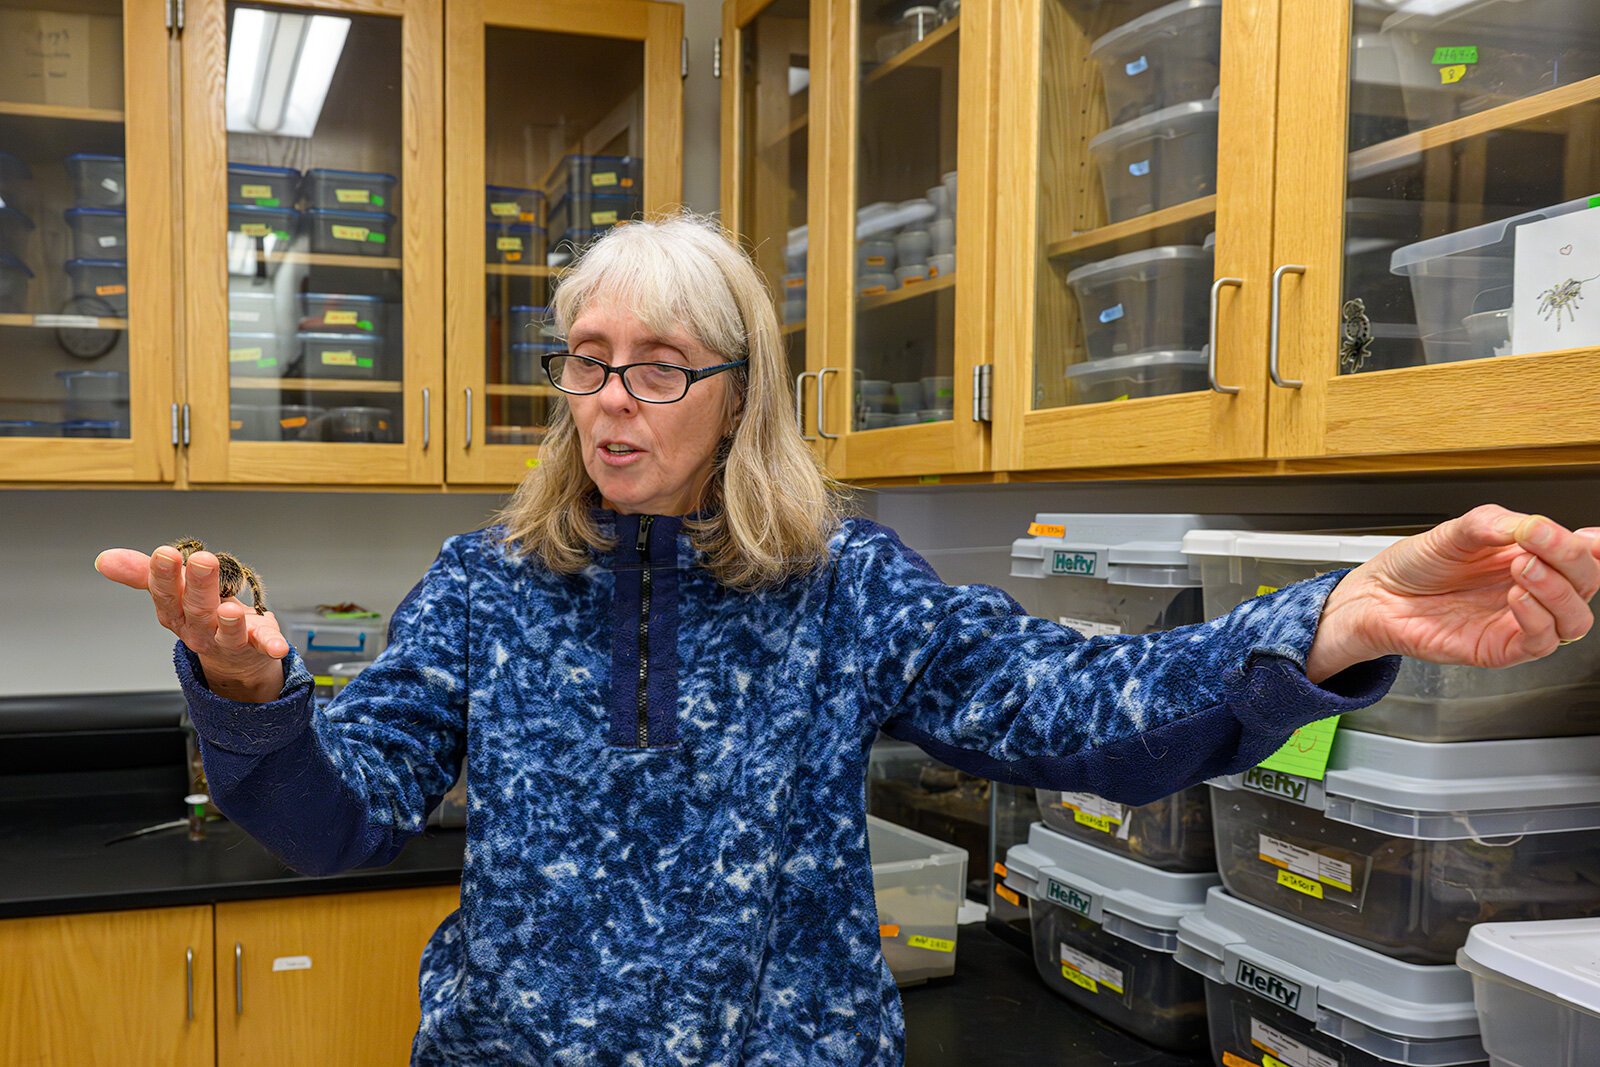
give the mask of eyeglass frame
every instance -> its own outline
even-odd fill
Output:
[[[541,365],[551,385],[567,395],[586,396],[596,395],[604,390],[613,374],[619,377],[627,394],[641,403],[658,404],[677,403],[686,397],[692,385],[706,378],[748,365],[748,357],[736,361],[703,368],[692,368],[675,364],[652,361],[614,366],[596,358],[567,351],[546,353],[541,356]],[[645,366],[667,367],[683,373],[688,380],[682,395],[672,400],[651,400],[636,395],[628,385],[626,373],[630,368]],[[603,372],[601,382],[595,389],[581,392],[562,387],[551,372],[550,364],[553,359],[571,357],[599,366]]]

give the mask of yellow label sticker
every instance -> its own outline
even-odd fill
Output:
[[[886,937],[891,938],[899,937],[900,927],[894,924],[880,924],[880,938]]]
[[[1047,524],[1035,522],[1031,522],[1028,527],[1028,536],[1064,538],[1066,531],[1065,526],[1061,524]]]
[[[1002,884],[996,884],[995,889],[996,895],[1005,900],[1014,907],[1021,907],[1021,899],[1019,895],[1009,887]]]
[[[1099,984],[1093,979],[1083,974],[1068,964],[1061,964],[1061,972],[1063,977],[1074,984],[1090,992],[1099,993]]]
[[[505,217],[516,216],[520,214],[520,209],[517,201],[493,202],[489,205],[491,215],[499,217]]]
[[[336,201],[343,204],[369,204],[371,200],[371,194],[369,190],[363,189],[335,189]]]
[[[1252,1061],[1248,1060],[1229,1051],[1222,1052],[1222,1060],[1224,1067],[1259,1067]]]
[[[496,245],[498,251],[521,251],[523,248],[523,242],[522,238],[514,236],[502,236],[497,238]]]
[[[1324,779],[1340,718],[1336,715],[1297,728],[1286,743],[1259,766],[1299,777],[1320,781]]]
[[[271,185],[247,184],[240,187],[240,195],[242,199],[264,199],[272,197]]]
[[[324,322],[328,325],[358,325],[358,312],[351,310],[330,310],[325,313]]]
[[[937,475],[922,475],[918,477],[918,484],[927,485],[941,484],[941,476]]]
[[[1258,597],[1279,591],[1280,587],[1276,586],[1262,584],[1257,587],[1254,596]]]
[[[326,351],[321,354],[321,361],[324,365],[341,366],[357,366],[357,358],[354,351]]]
[[[1464,64],[1456,64],[1439,68],[1440,80],[1443,85],[1455,84],[1463,79],[1469,67]]]
[[[240,348],[236,349],[230,348],[229,357],[230,362],[252,362],[260,360],[262,355],[262,349],[258,347],[252,348]]]
[[[541,462],[538,458],[529,457],[525,462],[525,467],[529,469],[537,468]]]
[[[1119,821],[1106,816],[1091,815],[1074,810],[1074,822],[1085,826],[1103,833],[1114,834]]]
[[[101,296],[124,295],[127,291],[127,286],[120,284],[112,284],[110,285],[101,285],[95,287],[95,294]]]
[[[255,237],[263,237],[269,235],[272,231],[269,225],[262,223],[245,223],[240,226],[240,231],[243,235]]]
[[[618,213],[614,210],[591,212],[591,223],[596,226],[615,224],[618,220]]]
[[[1114,398],[1111,402],[1125,401],[1130,399],[1130,394],[1125,393]]]
[[[1318,899],[1324,899],[1323,887],[1321,883],[1286,870],[1279,869],[1277,873],[1277,884]]]
[[[1287,1067],[1289,1066],[1270,1053],[1263,1051],[1262,1056],[1262,1067]]]
[[[308,422],[308,416],[293,416],[279,419],[280,427],[287,429],[291,429],[304,427]]]
[[[370,228],[342,225],[333,225],[331,229],[333,238],[343,240],[366,241],[371,233]]]
[[[591,185],[594,187],[606,187],[618,185],[618,175],[614,172],[596,172],[591,174]]]
[[[954,940],[934,938],[923,935],[913,935],[906,940],[906,944],[910,947],[919,948],[944,953],[951,953],[955,951],[956,944]]]

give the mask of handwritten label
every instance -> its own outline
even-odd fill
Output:
[[[369,189],[335,189],[336,202],[343,204],[372,204],[372,195]]]
[[[502,251],[521,251],[523,247],[523,241],[520,237],[510,236],[497,237],[496,244],[497,250]]]
[[[596,226],[615,224],[618,220],[618,212],[614,210],[608,210],[606,211],[598,211],[590,213],[591,223]]]
[[[256,237],[262,237],[270,235],[272,231],[269,225],[262,223],[245,223],[240,226],[239,232],[247,236]]]
[[[1431,64],[1437,66],[1448,65],[1459,65],[1476,64],[1478,60],[1478,46],[1455,46],[1453,47],[1437,47],[1434,51]]]
[[[1067,964],[1061,964],[1061,975],[1068,981],[1092,993],[1098,993],[1099,989],[1098,984],[1091,978],[1083,974]]]
[[[244,362],[253,362],[261,359],[262,349],[258,347],[252,348],[229,349],[229,363]]]
[[[311,956],[298,956],[278,957],[273,960],[272,968],[273,972],[307,970],[312,968]]]
[[[325,314],[324,319],[325,325],[358,325],[358,312],[351,310],[329,310]]]
[[[1064,538],[1066,531],[1065,525],[1059,524],[1047,524],[1035,522],[1031,522],[1028,527],[1028,535],[1035,537],[1045,537]]]
[[[1104,961],[1075,950],[1063,942],[1059,944],[1060,959],[1065,977],[1069,968],[1098,985],[1103,986],[1119,995],[1124,992],[1124,976],[1121,970]]]
[[[1222,1056],[1223,1067],[1258,1067],[1260,1066],[1229,1051],[1223,1051]]]
[[[894,938],[899,936],[900,928],[897,924],[880,924],[880,938]]]
[[[1465,76],[1469,67],[1465,65],[1453,65],[1439,68],[1440,80],[1441,84],[1446,85],[1454,84],[1461,81]]]
[[[596,172],[591,174],[590,182],[592,187],[605,187],[616,186],[618,183],[618,175],[614,172]]]
[[[1149,69],[1149,63],[1146,56],[1142,55],[1136,59],[1127,63],[1124,68],[1126,77],[1134,77],[1140,75]]]
[[[1323,899],[1323,888],[1321,884],[1288,871],[1280,870],[1277,873],[1277,884],[1318,899]]]
[[[1259,834],[1258,859],[1279,869],[1278,884],[1285,885],[1321,899],[1324,884],[1349,892],[1353,892],[1353,869],[1350,864],[1270,836]],[[1284,875],[1294,876],[1299,882],[1284,880]]]
[[[109,296],[126,294],[127,290],[126,285],[119,284],[97,285],[94,291],[97,296]]]
[[[270,185],[254,184],[245,184],[240,187],[240,195],[242,199],[257,200],[272,197],[272,190]]]
[[[363,242],[367,241],[372,232],[369,228],[336,224],[331,227],[332,236],[336,239],[343,240],[349,240]]]
[[[1098,319],[1101,324],[1108,324],[1124,317],[1124,309],[1121,303],[1103,310],[1098,314]]]
[[[1317,781],[1324,780],[1340,717],[1336,715],[1298,728],[1279,750],[1258,766]]]
[[[934,938],[923,935],[914,935],[906,939],[906,944],[910,947],[945,953],[954,953],[957,944],[954,940]]]
[[[521,213],[518,203],[514,201],[507,202],[491,202],[489,208],[492,215],[499,217],[517,216]]]

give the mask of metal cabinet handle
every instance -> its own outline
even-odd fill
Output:
[[[191,1021],[194,1019],[194,989],[193,974],[194,952],[192,946],[186,948],[186,993],[187,1019]]]
[[[818,436],[823,439],[832,440],[838,440],[840,435],[827,432],[825,425],[825,379],[828,374],[836,374],[841,373],[838,368],[826,367],[817,372],[817,422],[816,427]]]
[[[243,1013],[242,970],[242,943],[236,941],[235,948],[235,980],[236,1002],[236,1015]]]
[[[1218,347],[1217,327],[1218,317],[1218,306],[1220,290],[1225,287],[1243,287],[1244,279],[1233,277],[1217,278],[1210,290],[1209,351],[1208,375],[1211,390],[1228,395],[1237,394],[1242,390],[1240,386],[1226,386],[1219,384],[1217,377]]]
[[[465,399],[465,442],[464,447],[470,449],[473,439],[473,393],[471,388],[464,388]]]
[[[1279,266],[1275,271],[1272,280],[1269,343],[1269,372],[1273,384],[1281,388],[1292,389],[1301,388],[1304,384],[1303,380],[1291,380],[1282,378],[1279,369],[1279,338],[1281,291],[1281,281],[1284,275],[1289,273],[1304,274],[1308,268],[1304,265],[1287,264]]]
[[[802,440],[810,442],[819,439],[813,435],[806,435],[805,430],[804,407],[804,383],[807,378],[817,378],[819,372],[805,371],[798,373],[795,379],[795,413]]]
[[[431,390],[427,387],[422,387],[423,410],[422,414],[423,424],[422,449],[424,452],[429,448],[431,436]]]
[[[182,428],[181,435],[182,443],[185,447],[189,446],[191,442],[190,415],[190,404],[186,401],[182,406]]]

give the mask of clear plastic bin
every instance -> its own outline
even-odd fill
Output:
[[[585,249],[608,230],[602,229],[582,228],[568,231],[563,235],[552,226],[548,232],[550,240],[550,250],[547,256],[547,263],[551,266],[563,266],[571,262],[577,253]]]
[[[1335,739],[1326,778],[1320,782],[1258,768],[1212,781],[1219,869],[1231,894],[1396,958],[1419,963],[1450,963],[1474,923],[1584,917],[1600,914],[1600,737],[1430,744],[1341,729]]]
[[[1073,290],[1079,306],[1088,354],[1091,361],[1157,350],[1197,350],[1206,343],[1209,320],[1209,294],[1213,273],[1213,256],[1207,248],[1186,245],[1156,247],[1081,266],[1068,273],[1066,281]]]
[[[1074,404],[1088,404],[1205,390],[1208,386],[1208,357],[1204,351],[1150,351],[1075,364],[1067,368],[1070,402]]]
[[[643,163],[640,157],[609,155],[574,155],[563,158],[552,175],[548,188],[548,201],[554,203],[567,197],[576,188],[581,196],[588,192],[603,194],[627,194],[638,198],[642,190]]]
[[[1043,981],[1058,994],[1152,1044],[1175,1051],[1198,1051],[1206,1046],[1205,979],[1178,964],[1174,958],[1181,918],[1202,909],[1208,890],[1217,884],[1216,874],[1166,873],[1072,840],[1035,823],[1026,844],[1011,848],[1006,857],[1006,886],[1028,899],[1035,964]]]
[[[36,420],[0,419],[0,438],[31,437],[60,437],[59,423]]]
[[[956,960],[957,918],[967,878],[967,853],[963,850],[869,815],[867,826],[881,949],[898,986],[908,987],[954,973]]]
[[[1067,793],[1038,790],[1038,809],[1047,826],[1097,847],[1123,854],[1153,867],[1180,872],[1214,871],[1216,865],[1209,792],[1202,784],[1142,806],[1125,805],[1088,793]]]
[[[100,420],[127,420],[129,412],[129,377],[126,372],[113,370],[63,370],[55,373],[65,392],[64,416],[67,421]]]
[[[65,263],[65,269],[70,278],[73,296],[82,299],[94,299],[102,302],[110,315],[126,316],[128,311],[128,274],[126,261],[94,258],[74,258]]]
[[[394,192],[397,181],[393,174],[313,168],[305,173],[302,190],[308,208],[335,211],[357,210],[390,213],[397,209]]]
[[[230,406],[230,435],[232,440],[275,441],[290,441],[299,440],[307,425],[325,412],[323,408],[305,405],[256,405],[235,403]]]
[[[382,298],[373,295],[306,292],[301,295],[299,327],[302,331],[324,333],[348,332],[379,335],[386,334],[387,310]]]
[[[1600,26],[1592,0],[1468,0],[1449,3],[1410,1],[1383,22],[1380,36],[1393,50],[1407,116],[1413,129],[1421,129],[1600,75]]]
[[[542,358],[545,354],[564,351],[566,346],[556,342],[539,341],[535,342],[516,342],[511,345],[505,372],[506,384],[537,385],[547,386],[551,383],[543,368]]]
[[[1532,662],[1497,670],[1405,660],[1390,691],[1377,704],[1342,718],[1341,728],[1430,742],[1446,742],[1600,734],[1600,642],[1578,642]],[[1207,617],[1219,616],[1257,595],[1333,570],[1362,564],[1396,541],[1396,537],[1272,534],[1207,529],[1186,536],[1183,548],[1199,562]]]
[[[1351,198],[1345,204],[1344,291],[1346,298],[1362,299],[1368,317],[1373,323],[1410,324],[1415,323],[1415,309],[1408,281],[1390,271],[1390,262],[1395,249],[1420,240],[1423,202],[1415,200],[1368,198]]]
[[[1027,900],[1003,883],[1008,871],[1004,861],[1007,852],[1012,846],[1025,843],[1038,812],[1035,790],[1030,787],[994,782],[991,787],[990,842],[988,873],[991,880],[985,924],[987,929],[997,937],[1024,952],[1032,952],[1031,925]]]
[[[985,866],[989,850],[989,811],[992,783],[939,762],[911,743],[880,737],[872,748],[867,781],[868,811],[873,815],[963,849],[968,858],[967,870],[971,883],[965,889],[966,896],[981,900],[987,895],[988,881]]]
[[[1600,974],[1594,966],[1600,954],[1600,921],[1585,919],[1536,923],[1486,924],[1474,928],[1458,957],[1458,964],[1471,975],[1483,1043],[1496,1067],[1587,1067],[1600,1049]]]
[[[291,209],[230,205],[228,209],[228,241],[231,252],[238,245],[266,252],[282,252],[287,250],[297,231],[300,215]]]
[[[383,337],[359,333],[319,333],[301,332],[297,337],[299,356],[297,367],[299,375],[308,378],[382,379],[386,368]]]
[[[543,227],[526,224],[489,221],[486,225],[485,257],[487,263],[542,265],[545,261],[545,244],[546,232]]]
[[[1100,172],[1109,222],[1116,222],[1216,193],[1218,100],[1214,98],[1179,104],[1114,127],[1090,139],[1088,148]]]
[[[71,420],[59,424],[60,436],[72,438],[123,438],[129,435],[129,423],[125,420]]]
[[[319,686],[326,677],[331,685],[331,667],[346,660],[374,660],[386,645],[387,625],[382,614],[364,609],[353,611],[336,611],[326,608],[315,607],[275,611],[281,631],[288,642],[295,647]]]
[[[18,208],[0,203],[0,254],[20,254],[24,252],[28,236],[35,228],[33,221]]]
[[[640,200],[637,194],[593,193],[586,192],[576,198],[564,197],[550,210],[549,233],[564,235],[576,230],[603,230],[628,221],[640,210]]]
[[[236,289],[230,291],[228,318],[230,330],[248,333],[274,331],[280,318],[278,300],[273,290],[269,288],[256,289]]]
[[[1180,964],[1204,976],[1213,1055],[1217,1064],[1265,1063],[1264,1052],[1279,1063],[1319,1067],[1388,1067],[1393,1064],[1433,1067],[1484,1065],[1469,977],[1455,966],[1418,966],[1397,961],[1273,914],[1215,888],[1207,894],[1204,910],[1180,919],[1176,955]]]
[[[515,305],[510,310],[509,336],[512,343],[534,343],[555,339],[553,309],[545,305]]]
[[[1391,257],[1391,272],[1409,278],[1426,357],[1430,364],[1476,358],[1482,350],[1469,338],[1465,319],[1476,313],[1506,309],[1512,305],[1515,238],[1515,230],[1522,225],[1587,209],[1591,198],[1585,197],[1401,247]]]
[[[1222,17],[1222,0],[1177,0],[1126,23],[1095,40],[1089,54],[1100,66],[1109,123],[1118,124],[1174,105],[1211,96],[1219,84]]]
[[[392,443],[395,439],[396,429],[393,412],[388,408],[364,406],[344,406],[330,409],[311,421],[301,435],[301,440],[344,443]]]
[[[76,206],[102,208],[124,208],[126,203],[125,159],[121,156],[86,153],[79,153],[66,157],[65,164],[72,181]]]
[[[394,230],[396,220],[394,215],[384,212],[353,210],[311,209],[305,215],[310,236],[309,246],[312,253],[381,256],[399,256],[398,235]]]
[[[16,255],[0,252],[0,313],[23,313],[27,307],[28,284],[35,275]]]
[[[275,332],[243,331],[230,331],[228,343],[228,364],[230,377],[280,377],[287,374],[291,363],[289,342]]]
[[[486,185],[486,217],[488,221],[504,224],[543,224],[544,198],[542,191],[536,189],[497,185]]]
[[[228,204],[269,208],[291,208],[296,204],[302,179],[301,172],[293,168],[255,165],[230,162],[228,166]]]

